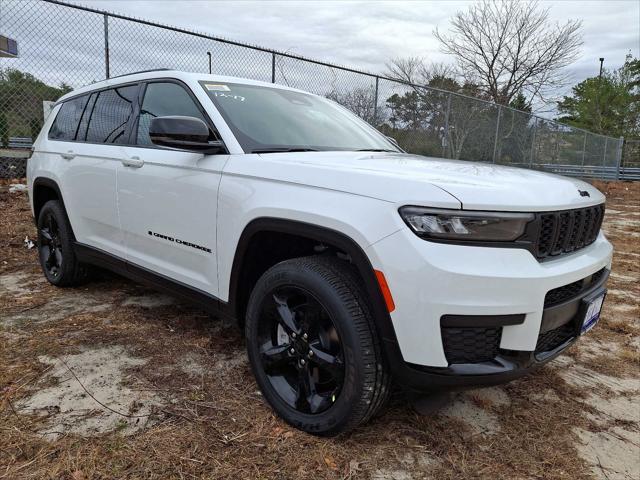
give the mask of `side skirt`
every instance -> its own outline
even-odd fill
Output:
[[[211,314],[228,316],[228,303],[206,292],[170,278],[146,268],[133,264],[121,258],[99,249],[81,243],[75,242],[74,249],[77,257],[80,262],[96,266],[113,272],[135,281],[166,292],[196,304]]]

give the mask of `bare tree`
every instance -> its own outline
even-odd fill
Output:
[[[392,114],[392,118],[400,120],[399,124],[401,128],[415,128],[418,124],[426,132],[439,137],[442,144],[442,155],[457,159],[462,158],[467,150],[473,150],[473,144],[478,145],[477,137],[482,137],[496,106],[485,101],[466,98],[470,96],[487,100],[485,93],[467,80],[466,76],[459,73],[453,64],[435,63],[428,64],[418,57],[392,59],[387,65],[387,76],[412,85],[412,91],[400,96],[389,97],[386,104],[391,108],[395,107],[399,114]],[[413,121],[407,121],[407,116],[418,115]]]
[[[435,80],[443,78],[457,79],[459,76],[454,65],[436,62],[428,64],[421,58],[417,57],[409,57],[407,58],[395,58],[386,64],[387,70],[386,75],[390,78],[406,83],[423,86],[429,85],[439,87],[433,84]]]
[[[335,88],[324,96],[340,104],[351,111],[364,120],[374,126],[383,121],[382,114],[383,107],[376,104],[376,95],[374,86],[368,87],[360,87],[347,91],[341,91]]]
[[[562,24],[549,21],[549,10],[540,8],[537,1],[497,0],[484,0],[470,6],[467,11],[459,12],[452,18],[450,30],[446,33],[435,30],[434,34],[442,44],[442,51],[456,57],[459,69],[468,76],[467,80],[481,87],[491,99],[498,103],[506,105],[519,93],[525,94],[530,104],[536,98],[543,100],[550,91],[568,82],[563,69],[574,61],[579,53],[582,42],[580,31],[581,21],[569,20]]]

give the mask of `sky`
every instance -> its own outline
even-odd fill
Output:
[[[434,30],[446,31],[453,14],[470,6],[470,1],[313,1],[113,0],[65,0],[69,2],[276,50],[383,75],[386,71],[386,63],[395,58],[420,57],[427,62],[454,63],[454,58],[441,52]],[[0,32],[18,40],[19,59],[0,59],[0,68],[14,68],[31,73],[50,85],[68,84],[75,88],[103,79],[105,75],[103,16],[34,0],[0,0]],[[109,24],[110,76],[161,67],[203,72],[208,70],[207,50],[213,53],[213,73],[271,81],[271,55],[110,17]],[[556,92],[552,101],[570,92],[571,85],[598,73],[600,56],[605,58],[605,68],[621,67],[627,53],[640,57],[640,0],[540,1],[541,8],[549,8],[551,21],[563,23],[570,19],[582,21],[583,47],[579,58],[566,71],[572,83]],[[348,91],[358,88],[372,88],[375,79],[279,57],[275,81],[323,95],[336,91]],[[387,98],[395,93],[404,94],[402,84],[380,81],[380,98]],[[536,112],[546,117],[555,116],[555,103],[533,105]]]
[[[453,62],[452,58],[442,53],[433,32],[436,27],[445,31],[453,14],[468,7],[471,1],[377,1],[363,2],[341,1],[200,1],[184,0],[178,2],[167,0],[98,0],[73,2],[225,37],[378,73],[385,72],[385,63],[396,57],[418,56],[428,61]],[[541,1],[541,7],[550,9],[550,16],[553,21],[564,22],[570,19],[582,20],[584,44],[580,58],[567,70],[575,83],[598,73],[599,57],[605,57],[605,67],[616,68],[622,64],[627,52],[640,57],[640,0],[605,1],[585,0],[579,1],[560,1]]]

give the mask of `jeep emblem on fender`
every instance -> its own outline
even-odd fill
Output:
[[[581,197],[590,197],[590,195],[588,191],[580,190],[578,190],[580,194]]]

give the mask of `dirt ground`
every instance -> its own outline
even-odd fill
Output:
[[[351,434],[331,439],[315,438],[295,430],[274,416],[263,400],[250,373],[241,332],[232,323],[212,318],[198,309],[110,274],[79,289],[57,289],[45,282],[36,260],[36,250],[25,247],[25,237],[34,238],[35,232],[25,192],[10,190],[7,181],[0,185],[0,445],[0,479],[41,478],[82,480],[92,478],[300,478],[402,480],[429,478],[566,478],[639,479],[640,471],[640,182],[598,184],[608,197],[604,229],[616,248],[608,295],[599,325],[559,358],[525,378],[500,387],[458,393],[447,407],[432,416],[418,416],[399,395],[379,417]]]

